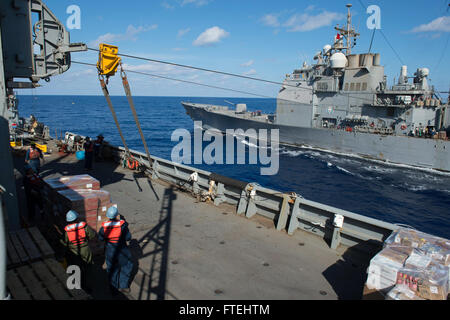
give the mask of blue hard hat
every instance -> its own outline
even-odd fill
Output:
[[[66,221],[69,222],[75,221],[78,217],[78,216],[77,212],[76,212],[72,210],[71,210],[67,212],[66,217]]]
[[[108,217],[110,219],[114,219],[118,214],[118,210],[115,206],[111,207],[107,210],[106,217]]]

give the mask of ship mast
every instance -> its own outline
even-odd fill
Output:
[[[351,42],[352,38],[354,38],[359,37],[359,33],[356,32],[351,24],[351,20],[352,20],[350,9],[352,6],[351,4],[347,4],[346,7],[348,8],[347,19],[347,25],[341,28],[339,25],[334,29],[338,31],[338,32],[346,38],[346,47],[342,49],[346,49],[346,55],[352,54],[351,53],[352,44]]]

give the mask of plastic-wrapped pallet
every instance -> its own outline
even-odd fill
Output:
[[[96,179],[91,176],[86,174],[70,176],[64,176],[57,178],[52,178],[43,180],[51,189],[56,190],[60,190],[69,188],[72,189],[85,189],[100,190],[100,182]]]
[[[424,255],[430,257],[435,262],[448,268],[449,278],[448,286],[450,289],[450,240],[428,234],[415,230],[407,228],[401,228],[391,234],[386,240],[384,244],[385,247],[408,246],[420,250],[415,253],[417,254]]]
[[[100,190],[100,182],[96,179],[86,174],[81,175],[69,176],[62,176],[58,178],[54,178],[44,179],[44,183],[42,191],[45,198],[50,202],[58,202],[57,196],[58,197],[57,193],[59,190],[70,189],[85,189]]]
[[[384,244],[384,249],[373,258],[368,269],[368,276],[366,286],[374,288],[384,293],[389,289],[391,290],[386,294],[386,299],[404,300],[418,299],[437,300],[443,300],[447,299],[450,286],[450,241],[446,239],[430,235],[416,230],[405,228],[400,228],[391,234]],[[394,273],[397,273],[397,278],[395,282],[395,286],[388,287],[392,282]],[[407,257],[403,260],[404,256],[397,255],[400,252]]]
[[[425,299],[432,300],[443,300],[447,299],[449,287],[449,278],[448,267],[438,262],[428,255],[424,254],[424,251],[419,249],[415,249],[405,262],[405,267],[399,270],[397,284],[406,285],[410,287],[417,295]]]
[[[386,293],[395,286],[397,279],[397,272],[403,267],[404,263],[408,256],[406,252],[387,247],[386,247],[371,259],[369,267],[367,271],[368,275],[366,285],[370,289],[375,289]]]
[[[69,210],[75,210],[79,215],[80,219],[83,219],[93,230],[98,231],[97,227],[99,218],[99,208],[110,205],[111,201],[109,192],[102,190],[76,189],[63,189],[65,190],[58,190],[60,211],[62,215]]]

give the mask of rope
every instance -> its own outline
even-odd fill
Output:
[[[149,73],[131,70],[123,70],[127,72],[131,73],[159,78],[174,81],[185,83],[217,89],[238,93],[264,98],[273,99],[274,97],[254,93],[246,91],[239,90],[222,87],[196,82],[174,78]],[[348,96],[346,97],[364,101],[368,103],[373,103],[372,99],[363,98],[361,97],[351,96],[350,94],[336,93],[336,95]],[[71,63],[90,66],[97,67],[95,64],[85,62],[75,61],[72,60]],[[294,87],[298,89],[302,89],[312,91],[314,90],[310,88],[300,87],[289,85],[284,85]],[[298,103],[298,101],[289,99],[277,98],[280,100],[288,102],[294,102]]]
[[[294,88],[306,90],[314,92],[314,89],[306,87],[301,87],[281,82],[274,81],[258,78],[235,74],[216,70],[197,67],[160,60],[142,57],[126,54],[117,53],[118,57],[119,56],[152,62],[158,63],[191,69],[201,71],[213,73],[230,76],[272,84],[280,85]],[[228,89],[187,81],[185,80],[173,79],[166,77],[145,73],[141,73],[139,74],[149,75],[160,78],[163,78],[171,80],[212,87],[213,88],[221,89],[243,93],[252,95],[256,95],[258,94],[249,93],[236,90],[232,89]],[[338,95],[346,96],[371,103],[373,102],[372,100],[356,96],[350,96],[350,94],[336,93]],[[100,49],[90,48],[88,46],[88,50],[100,52]],[[257,95],[264,98],[274,98],[261,95]],[[129,72],[140,73],[136,71],[127,71]],[[292,101],[290,100],[284,100],[287,101]]]
[[[273,97],[257,94],[249,92],[243,91],[227,88],[216,86],[185,80],[184,80],[168,77],[158,75],[149,73],[130,70],[123,70],[129,73],[131,73],[149,76],[168,80],[181,82],[191,84],[207,87],[211,88],[224,90],[239,93],[256,96],[264,98],[273,98]],[[71,63],[96,67],[98,67],[94,64],[83,62],[75,61],[71,61]]]
[[[136,124],[142,140],[147,155],[149,162],[150,167],[151,165],[152,159],[151,159],[146,140],[143,134],[134,104],[131,94],[131,90],[125,73],[123,69],[122,68],[122,64],[120,64],[121,66],[121,74],[123,86],[131,109],[133,114],[134,118]]]
[[[121,130],[112,102],[105,82],[103,78],[100,78],[100,82],[102,90],[103,93],[107,101],[109,108],[111,112],[117,128],[121,138],[126,151],[126,154],[129,154],[129,150],[124,137]]]
[[[406,65],[405,64],[399,55],[390,43],[389,41],[382,30],[380,29],[379,31],[387,43],[394,53],[401,63],[402,65]],[[358,0],[361,5],[365,10],[368,7],[360,0]]]

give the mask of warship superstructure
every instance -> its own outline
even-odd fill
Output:
[[[280,144],[314,148],[381,161],[443,171],[450,171],[450,143],[447,138],[450,127],[450,113],[448,103],[444,104],[428,81],[429,69],[424,67],[417,68],[413,77],[409,77],[407,66],[401,66],[400,75],[394,85],[389,88],[379,53],[369,53],[356,54],[351,52],[359,35],[352,26],[350,8],[348,4],[347,24],[341,27],[337,26],[333,45],[326,45],[314,56],[315,64],[310,66],[305,62],[302,67],[286,75],[278,94],[275,114],[265,114],[247,111],[246,104],[237,104],[233,110],[226,106],[218,106],[186,102],[182,103],[188,114],[194,121],[201,121],[204,129],[213,128],[224,132],[228,129],[279,129]]]

